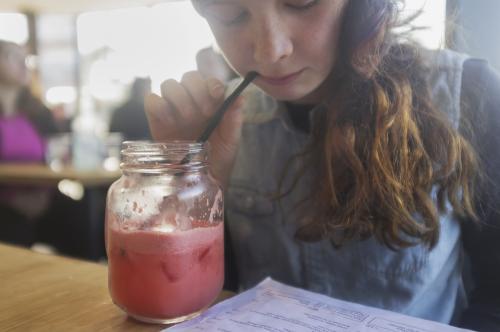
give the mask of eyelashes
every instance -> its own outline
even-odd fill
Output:
[[[250,15],[249,11],[241,5],[235,3],[210,1],[203,7],[203,16],[207,19],[215,20],[226,26],[233,26],[244,22]],[[283,6],[285,10],[287,10],[299,13],[304,12],[319,4],[321,0],[288,0],[283,2]]]
[[[308,1],[296,1],[289,3],[286,4],[286,6],[292,9],[297,10],[306,10],[316,5],[321,1],[319,0],[310,0]]]

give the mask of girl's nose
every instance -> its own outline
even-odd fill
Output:
[[[289,37],[286,29],[275,20],[270,22],[259,24],[253,31],[253,52],[254,60],[259,64],[273,64],[291,55],[293,51],[293,45],[292,41]]]

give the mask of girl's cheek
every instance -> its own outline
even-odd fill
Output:
[[[235,42],[231,43],[227,43],[218,41],[218,44],[224,54],[226,58],[229,62],[233,69],[240,73],[248,70],[253,69],[251,58],[250,49],[242,43]]]

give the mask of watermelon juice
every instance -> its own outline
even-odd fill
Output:
[[[161,323],[175,323],[192,317],[211,304],[217,297],[223,286],[224,272],[223,223],[211,224],[207,222],[198,222],[196,226],[188,230],[159,231],[123,230],[114,228],[115,224],[107,230],[107,248],[109,264],[109,289],[114,302],[131,316],[142,321]]]

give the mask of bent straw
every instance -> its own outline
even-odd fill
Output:
[[[235,89],[224,101],[209,121],[208,125],[203,132],[199,137],[196,142],[201,143],[207,141],[208,139],[223,117],[225,113],[237,98],[243,91],[259,74],[253,70],[246,75],[244,79]],[[190,154],[187,154],[180,162],[181,165],[186,163],[190,161]]]
[[[246,75],[244,79],[228,97],[227,97],[211,119],[210,119],[209,123],[204,131],[197,140],[198,143],[207,141],[213,131],[217,126],[225,113],[236,99],[251,82],[257,77],[258,73],[253,70]]]

